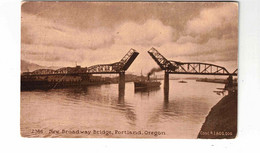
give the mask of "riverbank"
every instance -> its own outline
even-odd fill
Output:
[[[201,129],[198,135],[198,138],[205,139],[221,139],[225,138],[230,139],[235,138],[237,134],[237,92],[228,95],[224,97],[214,106],[213,106],[201,128]]]

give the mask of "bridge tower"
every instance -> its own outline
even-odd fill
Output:
[[[125,83],[125,71],[128,69],[135,59],[139,54],[135,49],[131,48],[123,58],[118,62],[117,62],[110,64],[101,64],[88,67],[87,72],[87,73],[96,74],[113,73],[119,74],[118,81],[119,94],[124,95]]]
[[[169,73],[170,71],[168,70],[175,70],[177,67],[169,61],[161,54],[154,48],[151,48],[148,52],[151,57],[152,57],[162,70],[164,70],[165,74],[164,75],[164,95],[165,99],[168,99],[169,93]]]
[[[132,49],[130,49],[127,53],[120,61],[115,64],[117,66],[115,66],[117,70],[117,71],[119,74],[118,86],[119,90],[119,95],[121,95],[123,97],[122,95],[124,95],[125,83],[125,72],[130,66],[138,55],[139,54],[136,50]]]

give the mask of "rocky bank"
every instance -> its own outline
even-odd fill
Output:
[[[222,138],[230,139],[235,138],[237,134],[237,91],[236,93],[232,93],[224,97],[214,106],[213,106],[201,128],[201,129],[198,135],[198,138],[205,139],[224,139]]]

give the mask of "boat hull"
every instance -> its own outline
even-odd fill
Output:
[[[139,81],[141,82],[134,82],[135,89],[146,89],[160,87],[161,83],[159,82],[143,82]]]

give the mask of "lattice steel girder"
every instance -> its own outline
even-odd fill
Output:
[[[205,74],[218,75],[218,74],[222,75],[227,75],[231,74],[226,70],[226,68],[216,65],[207,63],[195,62],[191,62],[185,63],[174,61],[170,61],[171,63],[175,63],[177,65],[177,69],[174,70],[168,69],[169,74],[170,73],[179,73],[196,74]]]
[[[115,64],[110,64],[96,65],[92,66],[87,69],[87,73],[95,73],[110,72],[117,72],[118,70],[118,66],[115,66],[119,64],[117,63],[113,63]]]
[[[194,62],[187,62],[169,61],[154,48],[151,48],[148,52],[149,54],[155,61],[160,67],[163,71],[164,69],[166,73],[185,74],[189,74],[208,75],[237,75],[237,70],[230,74],[224,67],[208,63]]]
[[[108,64],[96,65],[89,67],[87,71],[89,73],[117,73],[126,71],[138,55],[139,53],[135,50],[131,48],[123,58],[118,62],[112,64]]]
[[[238,69],[237,69],[231,74],[237,75],[238,71]]]
[[[137,51],[131,48],[128,52],[119,62],[122,67],[121,66],[121,71],[126,71],[128,69],[135,59],[139,54]]]
[[[237,74],[226,74],[222,73],[224,74],[220,73],[199,73],[185,72],[178,72],[170,71],[166,71],[166,73],[175,74],[186,74],[201,75],[220,75],[227,76],[228,75],[237,76]]]
[[[131,48],[123,58],[118,62],[110,64],[101,64],[83,68],[76,66],[78,67],[67,67],[61,68],[57,70],[45,69],[39,69],[32,72],[26,72],[21,75],[23,76],[37,76],[56,75],[75,75],[82,74],[80,75],[89,74],[93,74],[112,73],[117,73],[124,72],[127,70],[138,55],[139,53],[135,50]]]
[[[56,72],[54,70],[48,69],[39,69],[32,72],[34,74],[53,74]]]
[[[148,52],[149,54],[155,61],[160,67],[162,70],[173,69],[177,68],[176,67],[162,55],[154,48],[151,48]]]

